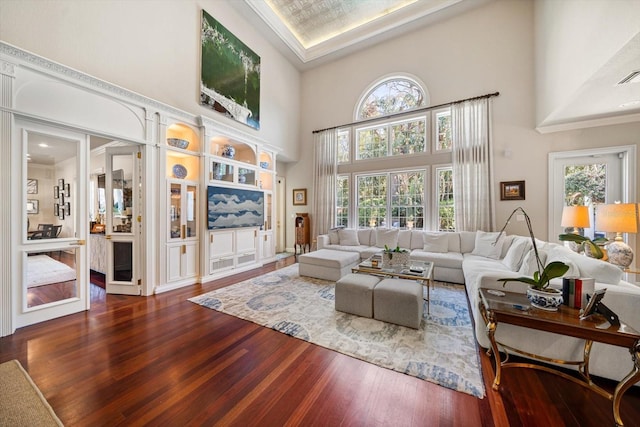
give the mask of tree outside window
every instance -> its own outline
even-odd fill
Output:
[[[338,176],[337,180],[336,209],[336,226],[341,226],[348,227],[349,211],[349,176]]]

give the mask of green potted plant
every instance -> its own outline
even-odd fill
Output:
[[[550,263],[545,266],[541,262],[529,216],[522,207],[517,207],[511,214],[502,228],[496,240],[498,241],[513,216],[518,212],[522,213],[525,219],[529,234],[531,239],[536,260],[537,268],[532,277],[525,276],[513,278],[502,278],[497,280],[503,282],[503,287],[509,282],[515,281],[528,284],[527,296],[532,305],[535,307],[547,310],[557,310],[562,303],[562,292],[549,286],[552,279],[563,276],[568,270],[569,266],[559,261],[555,261]]]
[[[409,260],[409,251],[398,246],[396,248],[392,249],[385,245],[383,252],[383,264],[391,266],[396,265],[403,265],[408,264]]]
[[[608,239],[602,237],[594,239],[593,240],[587,237],[572,233],[566,233],[564,234],[560,234],[558,237],[560,241],[565,241],[574,242],[578,244],[580,248],[589,256],[593,258],[600,259],[605,259],[605,252],[600,246],[608,242]]]

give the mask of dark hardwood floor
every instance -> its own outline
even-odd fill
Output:
[[[295,259],[291,257],[284,261],[214,282],[147,297],[106,295],[101,287],[91,285],[92,305],[90,311],[19,329],[14,335],[0,339],[0,363],[15,358],[22,363],[66,426],[133,425],[242,425],[278,426],[282,425],[425,426],[600,426],[613,424],[610,401],[571,382],[534,370],[508,370],[504,372],[501,393],[491,391],[492,362],[482,351],[480,355],[488,396],[478,399],[418,379],[369,364],[189,302],[187,298],[283,267]],[[640,391],[635,386],[622,400],[622,416],[627,426],[640,425]]]

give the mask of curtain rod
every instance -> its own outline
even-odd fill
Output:
[[[451,106],[451,105],[468,101],[499,96],[499,92],[492,93],[474,97],[464,99],[427,107],[420,108],[393,114],[381,117],[377,117],[360,121],[334,126],[312,131],[312,134],[314,134],[326,131],[354,125],[359,125],[369,123],[371,122],[384,120],[396,117],[412,114],[419,112],[427,111],[444,107]]]

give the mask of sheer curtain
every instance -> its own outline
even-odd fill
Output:
[[[335,216],[337,160],[337,130],[333,129],[314,134],[314,159],[313,182],[313,197],[311,225],[312,225],[312,241],[315,241],[318,235],[327,233],[330,228],[334,226],[335,222]]]
[[[489,97],[452,104],[453,177],[455,218],[457,231],[470,231],[481,230],[490,231],[495,229],[494,195],[492,165],[493,161],[491,145],[491,115]]]

